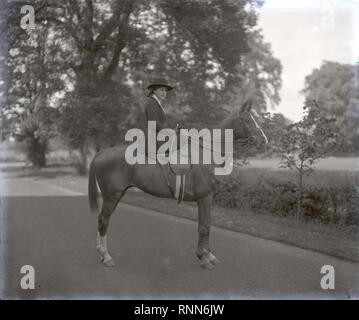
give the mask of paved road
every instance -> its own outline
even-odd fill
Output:
[[[49,298],[198,298],[338,298],[343,299],[359,297],[359,265],[348,261],[247,235],[216,228],[212,229],[211,240],[213,249],[222,262],[215,270],[204,270],[199,267],[195,254],[197,236],[194,222],[121,203],[112,218],[109,230],[109,249],[117,264],[116,268],[104,268],[99,261],[95,248],[97,217],[89,212],[86,195],[53,185],[49,181],[30,178],[14,178],[3,181],[2,218],[1,224],[6,233],[1,235],[5,241],[5,266],[1,273],[4,279],[2,297],[22,299]],[[20,287],[20,268],[24,265],[32,265],[35,269],[36,289],[24,291]],[[335,290],[322,290],[320,286],[320,268],[328,264],[335,267]]]

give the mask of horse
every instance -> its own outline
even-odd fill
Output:
[[[90,165],[89,171],[88,190],[89,203],[91,211],[98,211],[98,187],[102,196],[102,207],[98,219],[98,228],[96,249],[104,266],[113,267],[115,263],[108,251],[107,242],[107,234],[110,218],[117,205],[128,189],[135,187],[155,196],[167,198],[174,198],[170,188],[175,185],[176,176],[169,170],[165,173],[161,164],[128,164],[125,158],[126,145],[119,145],[114,147],[104,149],[95,155]],[[192,164],[186,175],[186,186],[183,191],[183,201],[197,201],[198,211],[198,243],[196,253],[202,267],[211,270],[219,261],[209,246],[210,226],[211,204],[215,187],[218,181],[214,174],[214,164]],[[215,127],[221,129],[233,129],[233,146],[237,149],[237,143],[263,146],[268,143],[267,138],[255,119],[251,111],[252,104],[247,101],[240,108],[235,110]]]

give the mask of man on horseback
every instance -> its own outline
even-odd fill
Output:
[[[155,136],[157,136],[158,132],[163,129],[168,128],[167,118],[164,107],[163,108],[163,103],[167,95],[167,92],[173,90],[173,87],[167,84],[167,81],[163,79],[157,79],[150,84],[147,88],[149,92],[147,96],[148,98],[145,108],[146,123],[148,124],[149,121],[156,121],[156,129]],[[156,151],[161,146],[162,142],[156,141]]]
[[[162,165],[154,166],[147,163],[130,163],[126,157],[128,146],[123,144],[115,147],[105,149],[96,154],[90,165],[88,186],[89,202],[91,210],[97,210],[99,202],[98,187],[102,197],[102,206],[98,221],[97,250],[104,265],[110,267],[115,266],[115,262],[110,255],[107,246],[107,232],[110,218],[120,200],[130,188],[135,187],[145,192],[159,197],[174,198],[186,201],[197,201],[198,207],[198,243],[196,253],[202,267],[212,269],[218,261],[209,246],[211,205],[214,191],[215,166],[202,163],[194,164],[191,169],[184,176],[183,172],[169,175],[160,174]],[[214,127],[222,131],[230,130],[233,136],[231,140],[230,145],[235,141],[239,144],[252,144],[265,145],[268,141],[264,133],[251,114],[251,104],[247,102],[240,108],[234,110],[223,120]],[[163,82],[156,82],[149,86],[149,100],[146,106],[146,116],[148,121],[152,120],[158,122],[158,127],[155,131],[165,128],[167,124],[165,112],[161,106],[167,92],[173,88]],[[211,153],[214,159],[214,152],[211,146]],[[227,152],[230,156],[234,152]],[[185,180],[191,182],[186,184]],[[164,87],[164,91],[159,89]],[[141,134],[141,139],[145,135]],[[224,141],[226,147],[226,137]]]
[[[163,79],[159,79],[153,83],[146,88],[150,91],[147,96],[149,98],[145,107],[146,121],[156,121],[156,130],[157,132],[167,127],[167,118],[162,104],[165,99],[167,95],[167,92],[172,90],[174,88],[171,86],[166,84],[166,83]]]

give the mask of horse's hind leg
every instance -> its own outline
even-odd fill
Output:
[[[197,256],[200,260],[201,266],[208,269],[212,269],[215,264],[219,263],[218,259],[215,256],[211,251],[209,246],[210,226],[211,204],[212,199],[212,195],[197,200],[198,208],[198,239]]]
[[[97,244],[96,248],[101,257],[101,261],[106,267],[111,267],[115,266],[115,262],[110,255],[107,248],[107,231],[111,215],[115,209],[117,204],[125,193],[126,190],[116,196],[104,198],[101,212],[98,218],[98,227]]]

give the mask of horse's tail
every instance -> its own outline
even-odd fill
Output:
[[[94,164],[96,157],[95,157],[91,163],[89,170],[88,190],[89,204],[91,211],[97,211],[98,209],[98,197],[97,183],[96,174],[94,166]]]

